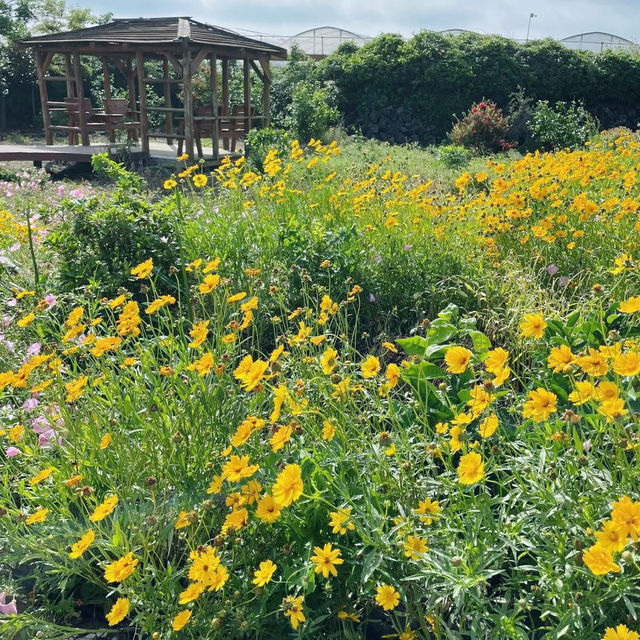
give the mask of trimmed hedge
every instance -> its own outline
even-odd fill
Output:
[[[610,51],[597,54],[569,49],[552,39],[532,41],[524,45],[500,36],[481,36],[476,34],[446,35],[423,30],[405,42],[399,35],[385,34],[372,40],[359,49],[347,44],[321,62],[320,75],[335,82],[339,92],[339,107],[347,127],[360,129],[364,135],[392,142],[417,141],[421,143],[436,143],[442,141],[452,125],[454,115],[466,111],[472,103],[487,97],[506,109],[512,93],[521,87],[529,97],[553,102],[579,100],[598,118],[603,128],[621,125],[635,128],[640,118],[640,56]]]

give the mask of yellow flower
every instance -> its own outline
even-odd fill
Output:
[[[628,542],[628,538],[625,525],[613,520],[602,522],[602,530],[595,532],[595,536],[599,544],[607,551],[611,553],[615,552],[619,552],[623,550]]]
[[[182,510],[179,514],[178,519],[174,525],[174,529],[178,530],[190,526],[195,515],[194,511],[189,512]]]
[[[95,540],[95,536],[94,531],[90,529],[77,542],[71,545],[71,551],[69,554],[69,558],[75,559],[81,557],[83,554]]]
[[[206,275],[202,283],[198,287],[200,293],[209,293],[215,289],[220,283],[220,278],[219,274],[215,274],[211,275]]]
[[[211,271],[216,271],[219,267],[219,266],[221,259],[218,257],[213,260],[208,262],[205,266],[203,270],[203,273],[207,274]]]
[[[427,497],[426,499],[418,502],[418,508],[413,511],[420,516],[420,521],[426,523],[427,525],[431,525],[442,509],[438,502]]]
[[[199,188],[204,187],[207,183],[207,178],[208,177],[203,174],[196,174],[192,179],[195,186]]]
[[[158,298],[151,302],[145,310],[145,313],[149,315],[153,315],[156,311],[165,306],[175,304],[176,300],[173,296],[169,295],[165,295]]]
[[[628,410],[625,408],[623,399],[617,397],[603,401],[597,412],[605,417],[608,423],[614,422],[616,418],[621,417],[628,414]]]
[[[109,626],[115,626],[120,622],[128,615],[130,607],[130,601],[126,598],[119,598],[106,616]]]
[[[289,506],[301,496],[303,491],[303,482],[301,476],[301,469],[299,465],[295,464],[288,464],[280,473],[277,478],[272,490],[273,498],[281,508]]]
[[[466,370],[472,356],[472,353],[466,348],[459,346],[453,346],[446,351],[444,360],[447,366],[447,370],[449,373],[460,374]]]
[[[345,535],[348,530],[355,530],[355,525],[351,519],[351,507],[347,508],[340,508],[336,511],[329,514],[330,517],[329,524],[332,528],[332,533],[338,533],[341,535]]]
[[[294,597],[292,596],[287,596],[283,601],[283,605],[284,615],[289,618],[291,625],[294,630],[298,628],[299,624],[306,621],[303,611],[303,596]]]
[[[105,578],[108,582],[122,582],[130,576],[139,562],[139,560],[133,558],[133,554],[130,552],[123,557],[106,566],[104,574]]]
[[[583,560],[585,564],[591,571],[595,575],[604,575],[611,572],[621,572],[621,567],[613,561],[612,554],[599,544],[597,544],[583,551]]]
[[[172,623],[172,627],[173,631],[179,631],[185,627],[191,617],[192,613],[190,609],[185,609],[174,617]]]
[[[543,337],[545,328],[546,328],[547,324],[541,314],[526,314],[520,325],[522,335],[525,337],[532,337],[539,339]]]
[[[328,348],[323,354],[320,361],[323,373],[326,375],[330,375],[333,371],[337,365],[338,353],[334,348]]]
[[[145,261],[139,264],[130,271],[131,275],[135,276],[138,279],[143,279],[148,277],[151,273],[153,269],[153,261],[151,257]]]
[[[287,425],[279,427],[277,431],[273,435],[270,439],[270,443],[272,447],[272,451],[276,452],[283,448],[284,446],[289,440],[293,432],[292,426]]]
[[[26,524],[29,525],[37,523],[43,523],[46,517],[50,511],[48,508],[41,508],[37,510],[26,519]]]
[[[622,624],[615,628],[609,627],[605,630],[605,634],[602,640],[640,640],[640,635],[636,632],[631,630],[627,627]]]
[[[205,352],[202,356],[187,367],[188,370],[192,371],[196,371],[200,377],[203,377],[210,372],[214,364],[213,354],[210,352]]]
[[[484,364],[487,371],[496,375],[504,369],[509,357],[509,352],[502,348],[498,347],[488,352],[486,359],[484,360]]]
[[[205,587],[202,583],[196,582],[191,582],[185,590],[180,593],[178,603],[181,605],[188,604],[188,603],[196,600],[204,591]]]
[[[54,466],[50,466],[37,474],[37,475],[33,477],[29,480],[29,484],[32,486],[39,484],[48,478],[55,470]]]
[[[335,435],[335,427],[327,420],[323,421],[322,438],[327,441],[331,441]]]
[[[387,386],[389,390],[393,388],[399,383],[400,377],[400,369],[395,363],[391,363],[387,366],[386,373]]]
[[[177,186],[177,182],[173,179],[168,179],[164,181],[163,186],[165,190],[171,190]]]
[[[102,437],[100,442],[99,447],[102,450],[106,449],[110,444],[112,440],[111,434],[107,433]]]
[[[372,355],[369,355],[362,364],[361,368],[362,378],[371,378],[377,376],[380,370],[380,363],[378,358]]]
[[[328,578],[330,574],[337,577],[337,571],[336,566],[343,564],[344,560],[340,557],[341,553],[339,549],[333,549],[331,543],[326,543],[323,548],[316,546],[314,548],[315,555],[311,556],[311,560],[315,565],[315,573],[321,573],[324,578]]]
[[[189,348],[197,348],[206,340],[208,333],[209,320],[207,320],[193,325],[193,327],[189,334],[191,336],[192,340],[189,345]]]
[[[376,603],[381,606],[384,610],[389,611],[394,609],[398,606],[400,599],[400,595],[395,588],[389,585],[384,584],[377,586],[376,595]]]
[[[625,536],[630,536],[636,542],[640,534],[640,502],[635,502],[625,495],[617,501],[612,504],[612,508],[611,518],[615,524],[619,527]]]
[[[192,581],[198,582],[202,584],[206,587],[210,586],[215,579],[215,571],[220,565],[220,558],[216,550],[209,546],[197,547],[197,549],[190,553],[190,557],[192,563],[188,573],[188,578]]]
[[[17,326],[21,328],[25,328],[33,322],[35,318],[35,313],[31,312],[17,321]]]
[[[640,352],[632,351],[617,355],[613,358],[612,366],[614,372],[623,377],[629,377],[636,376],[640,371]]]
[[[640,296],[634,296],[636,297],[631,297],[624,301],[619,304],[619,311],[626,314],[632,314],[640,311]]]
[[[230,482],[234,483],[240,481],[241,479],[250,477],[259,469],[259,465],[249,465],[250,460],[249,456],[241,456],[232,455],[229,461],[222,467],[222,476]]]
[[[529,392],[527,399],[524,405],[523,416],[526,418],[531,418],[536,422],[540,422],[549,418],[549,416],[557,411],[556,405],[557,397],[554,393],[550,392],[543,388],[539,387],[538,389]]]
[[[256,516],[260,519],[270,524],[276,521],[281,516],[281,505],[275,502],[275,501],[271,495],[268,494],[258,501],[256,512]]]
[[[484,419],[480,424],[478,428],[479,435],[484,438],[488,438],[492,436],[495,432],[497,428],[499,423],[497,415],[492,413]]]
[[[242,291],[241,291],[227,298],[227,303],[233,303],[238,302],[246,297],[246,292]]]
[[[420,556],[429,551],[426,540],[418,536],[408,535],[404,543],[405,555],[413,560],[419,559]]]
[[[595,397],[596,389],[592,383],[588,381],[577,381],[575,384],[575,390],[569,394],[568,399],[574,404],[578,406],[583,404]]]
[[[462,484],[469,485],[474,484],[481,480],[484,476],[484,463],[481,456],[475,452],[471,452],[461,457],[459,463],[457,470],[459,480]]]
[[[568,345],[562,345],[559,347],[554,347],[550,353],[547,360],[548,364],[548,368],[552,369],[554,373],[567,373],[571,371],[571,366],[576,360],[575,356]]]
[[[104,519],[114,511],[117,505],[119,500],[117,495],[112,495],[104,500],[101,504],[96,507],[91,515],[90,514],[89,520],[92,522],[96,522],[100,521]]]
[[[253,582],[254,585],[261,587],[270,582],[278,566],[270,560],[267,560],[260,563],[259,568],[255,572],[255,576]]]
[[[382,346],[386,349],[394,353],[398,353],[398,349],[397,348],[393,343],[386,341],[382,343]]]

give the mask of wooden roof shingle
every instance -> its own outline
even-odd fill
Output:
[[[224,28],[210,25],[194,20],[189,17],[116,19],[106,24],[76,30],[25,38],[17,42],[18,46],[52,49],[56,46],[75,45],[141,45],[176,45],[184,43],[243,50],[282,59],[286,58],[286,49],[258,40],[250,38]]]

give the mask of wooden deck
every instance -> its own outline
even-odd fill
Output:
[[[89,146],[73,145],[18,144],[0,144],[0,162],[16,161],[40,163],[47,162],[65,162],[90,163],[92,155],[109,152],[112,157],[121,157],[122,148],[114,145],[98,144]],[[151,164],[175,164],[177,155],[177,145],[171,145],[155,142],[151,142],[149,155],[146,159],[140,146],[134,146],[129,149],[128,155],[130,160],[144,162]],[[241,157],[242,153],[219,149],[219,158],[216,162],[212,157],[213,148],[204,146],[203,151],[206,166],[218,166],[224,156],[230,156],[232,160]]]

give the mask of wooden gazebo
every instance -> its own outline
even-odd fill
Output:
[[[90,132],[104,132],[112,141],[118,129],[126,129],[129,139],[140,140],[141,152],[149,155],[151,137],[178,140],[190,157],[194,158],[194,142],[202,155],[201,138],[212,139],[212,160],[217,160],[221,151],[219,141],[227,148],[255,125],[269,125],[271,72],[269,64],[271,59],[286,59],[286,50],[219,27],[212,26],[184,17],[117,19],[105,24],[78,30],[27,38],[20,41],[17,46],[34,49],[46,144],[53,145],[55,131],[65,131],[70,146],[79,141],[84,148],[90,146]],[[81,67],[81,56],[101,57],[104,80],[104,108],[96,107],[85,97]],[[231,110],[229,89],[230,61],[241,61],[243,76],[243,102]],[[193,77],[207,60],[211,71],[206,104],[194,108]],[[262,81],[262,115],[257,115],[251,102],[250,83],[252,71]],[[126,80],[127,100],[112,100],[111,70],[122,73]],[[66,98],[62,101],[49,100],[50,83],[66,83]],[[149,115],[158,111],[164,121],[164,131],[150,129]],[[147,87],[152,84],[163,88],[152,105],[147,99]],[[56,111],[65,114],[62,125],[51,119]],[[52,63],[59,54],[57,67],[63,72],[54,75]],[[149,67],[154,66],[154,73],[149,73]]]

